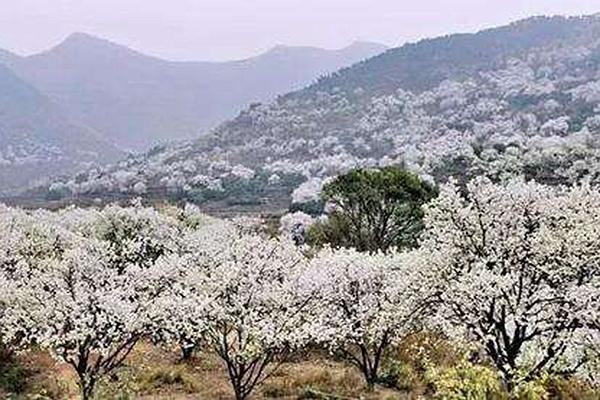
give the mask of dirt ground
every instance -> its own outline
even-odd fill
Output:
[[[179,355],[175,350],[162,348],[143,343],[137,346],[117,374],[104,380],[100,385],[97,394],[99,399],[139,399],[150,400],[233,399],[226,372],[219,359],[211,354],[199,353],[192,360],[185,362],[179,361]],[[368,392],[359,373],[352,367],[340,362],[335,362],[318,355],[310,355],[283,365],[255,391],[253,399],[365,399],[369,400],[390,399],[406,399],[417,398],[408,394],[381,388]],[[19,356],[18,362],[26,372],[26,386],[21,394],[8,398],[25,399],[78,399],[76,378],[70,366],[56,362],[44,352],[34,351]]]

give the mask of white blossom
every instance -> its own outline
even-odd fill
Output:
[[[597,282],[600,272],[598,255],[600,251],[600,192],[586,184],[569,188],[556,188],[515,180],[502,185],[480,179],[469,184],[467,199],[462,197],[458,188],[451,184],[443,187],[439,198],[433,201],[427,212],[426,220],[428,227],[423,246],[441,253],[432,264],[440,270],[439,281],[444,283],[440,296],[440,324],[452,335],[466,335],[485,350],[509,384],[520,378],[531,379],[546,371],[555,372],[576,371],[584,360],[573,355],[583,355],[577,339],[590,327],[584,322],[595,314],[593,302],[577,300]]]

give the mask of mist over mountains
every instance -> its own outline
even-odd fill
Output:
[[[358,42],[338,51],[307,47],[289,47],[279,46],[259,56],[245,60],[228,62],[172,62],[145,55],[123,46],[77,32],[49,51],[27,57],[4,56],[4,62],[19,76],[60,104],[68,115],[101,132],[105,137],[121,147],[137,151],[143,150],[159,141],[195,138],[204,130],[236,114],[249,103],[266,101],[281,93],[301,88],[322,75],[382,52],[386,47],[375,44]]]
[[[453,176],[462,179],[482,175],[500,179],[508,173],[516,173],[547,182],[571,182],[581,177],[600,179],[600,18],[596,15],[584,17],[537,17],[473,34],[461,34],[425,40],[393,49],[324,78],[304,89],[283,95],[268,104],[252,105],[202,138],[185,143],[164,145],[114,165],[58,180],[46,187],[46,195],[55,198],[70,196],[76,199],[133,196],[180,199],[209,204],[259,206],[275,202],[286,208],[291,199],[297,202],[311,201],[325,179],[353,168],[400,164],[430,179],[443,180]]]
[[[360,41],[338,51],[307,47],[292,47],[278,46],[259,56],[245,60],[226,62],[172,62],[145,55],[120,45],[82,33],[76,33],[48,51],[24,57],[0,49],[1,81],[0,159],[3,167],[0,172],[1,191],[21,188],[24,183],[53,174],[77,170],[88,164],[115,161],[115,155],[143,151],[155,143],[198,137],[207,129],[236,114],[248,104],[272,100],[277,94],[304,87],[319,77],[383,51],[385,46]],[[29,89],[30,96],[20,96]]]
[[[18,186],[27,181],[34,181],[44,176],[60,173],[92,164],[115,161],[125,155],[94,130],[70,120],[50,99],[33,87],[19,78],[6,67],[0,64],[0,183],[3,190]]]

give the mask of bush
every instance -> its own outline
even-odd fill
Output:
[[[572,377],[570,378],[554,378],[550,379],[546,386],[546,389],[550,398],[554,399],[569,400],[596,400],[600,398],[600,388],[594,388],[584,381]]]
[[[9,393],[17,394],[22,392],[26,389],[28,373],[24,368],[12,360],[6,364],[0,360],[0,393],[3,391]]]
[[[535,380],[517,384],[513,392],[513,398],[520,400],[545,400],[549,399],[572,400],[596,400],[600,398],[600,392],[599,388],[595,388],[586,382],[574,377],[562,377],[545,374]]]
[[[26,384],[26,379],[28,376],[26,369],[19,364],[13,357],[13,355],[7,346],[5,346],[0,340],[0,393],[4,392],[11,393],[20,393],[25,390]]]
[[[317,390],[313,388],[306,388],[297,398],[301,400],[307,399],[316,400],[344,400],[348,398],[346,397],[338,396],[334,394],[325,393]]]
[[[465,361],[454,367],[438,369],[438,368],[430,368],[427,374],[427,380],[433,390],[433,398],[437,399],[452,400],[506,399],[501,383],[500,378],[496,372],[490,368]]]
[[[198,391],[199,389],[195,383],[195,379],[186,371],[185,366],[177,366],[175,367],[154,369],[146,373],[141,377],[139,386],[142,392],[152,392],[158,389],[167,389],[178,388],[188,393],[193,393]]]
[[[420,379],[417,372],[415,370],[409,363],[397,360],[390,360],[384,365],[379,382],[378,383],[386,387],[402,391],[410,391],[418,385]]]
[[[513,398],[520,400],[548,400],[549,396],[548,392],[546,388],[549,381],[549,376],[545,375],[536,380],[525,382],[521,382],[516,385],[512,392]]]

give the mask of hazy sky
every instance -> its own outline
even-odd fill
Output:
[[[371,40],[394,46],[415,39],[449,33],[471,31],[486,27],[504,24],[513,20],[533,15],[548,14],[563,14],[574,15],[600,12],[600,0],[260,0],[0,0],[0,47],[22,54],[37,52],[52,46],[71,33],[78,31],[86,32],[118,42],[147,53],[170,59],[187,60],[218,60],[244,58],[265,50],[276,44],[309,45],[331,48],[341,47],[355,40]]]

